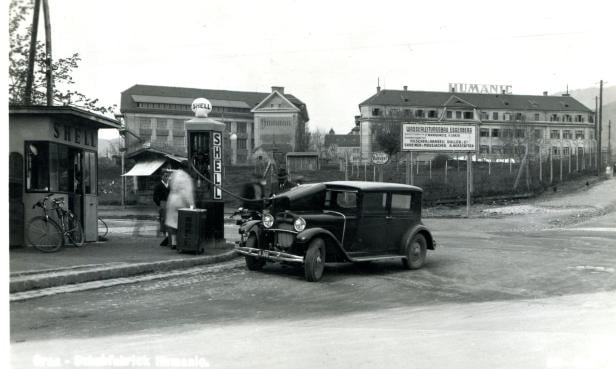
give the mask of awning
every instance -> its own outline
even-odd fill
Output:
[[[133,168],[122,176],[149,176],[151,175],[164,164],[166,160],[160,159],[161,160],[156,160],[144,162],[139,162],[134,165]]]

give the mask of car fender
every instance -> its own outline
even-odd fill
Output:
[[[257,238],[258,243],[259,243],[261,236],[261,231],[262,233],[261,227],[257,226],[261,223],[261,220],[250,220],[240,226],[239,233],[242,234],[246,235],[246,237],[250,236],[251,234],[255,234]]]
[[[342,253],[346,256],[346,253],[343,248],[340,242],[333,233],[323,228],[318,227],[312,228],[305,230],[301,232],[296,235],[296,242],[299,244],[307,244],[314,238],[318,236],[322,236],[326,237],[331,240]]]
[[[434,250],[436,247],[436,243],[431,233],[425,225],[421,224],[417,224],[406,231],[401,241],[401,248],[404,248],[411,240],[414,235],[420,232],[426,236],[427,245],[427,249]]]

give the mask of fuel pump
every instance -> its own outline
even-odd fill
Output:
[[[192,174],[196,179],[196,202],[197,208],[206,210],[205,239],[213,240],[215,244],[224,243],[224,207],[222,186],[223,174],[223,134],[225,127],[224,123],[215,120],[208,117],[212,109],[210,101],[204,98],[198,98],[192,102],[192,109],[195,114],[195,118],[188,120],[185,124],[189,165]]]

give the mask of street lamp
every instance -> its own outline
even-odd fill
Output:
[[[232,165],[236,165],[237,161],[237,137],[236,133],[232,133],[230,136],[231,144],[231,150],[232,154],[231,159],[231,163]]]
[[[119,133],[121,137],[120,142],[120,148],[119,148],[121,155],[121,204],[122,208],[125,208],[125,176],[124,178],[125,170],[125,163],[126,141],[126,127],[124,119],[124,115],[118,112],[114,114],[116,120],[120,121],[121,128],[119,129]]]

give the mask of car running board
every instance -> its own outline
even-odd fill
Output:
[[[373,255],[357,256],[355,257],[351,255],[347,255],[349,259],[353,262],[379,261],[387,260],[402,259],[406,258],[405,256],[401,255]]]

